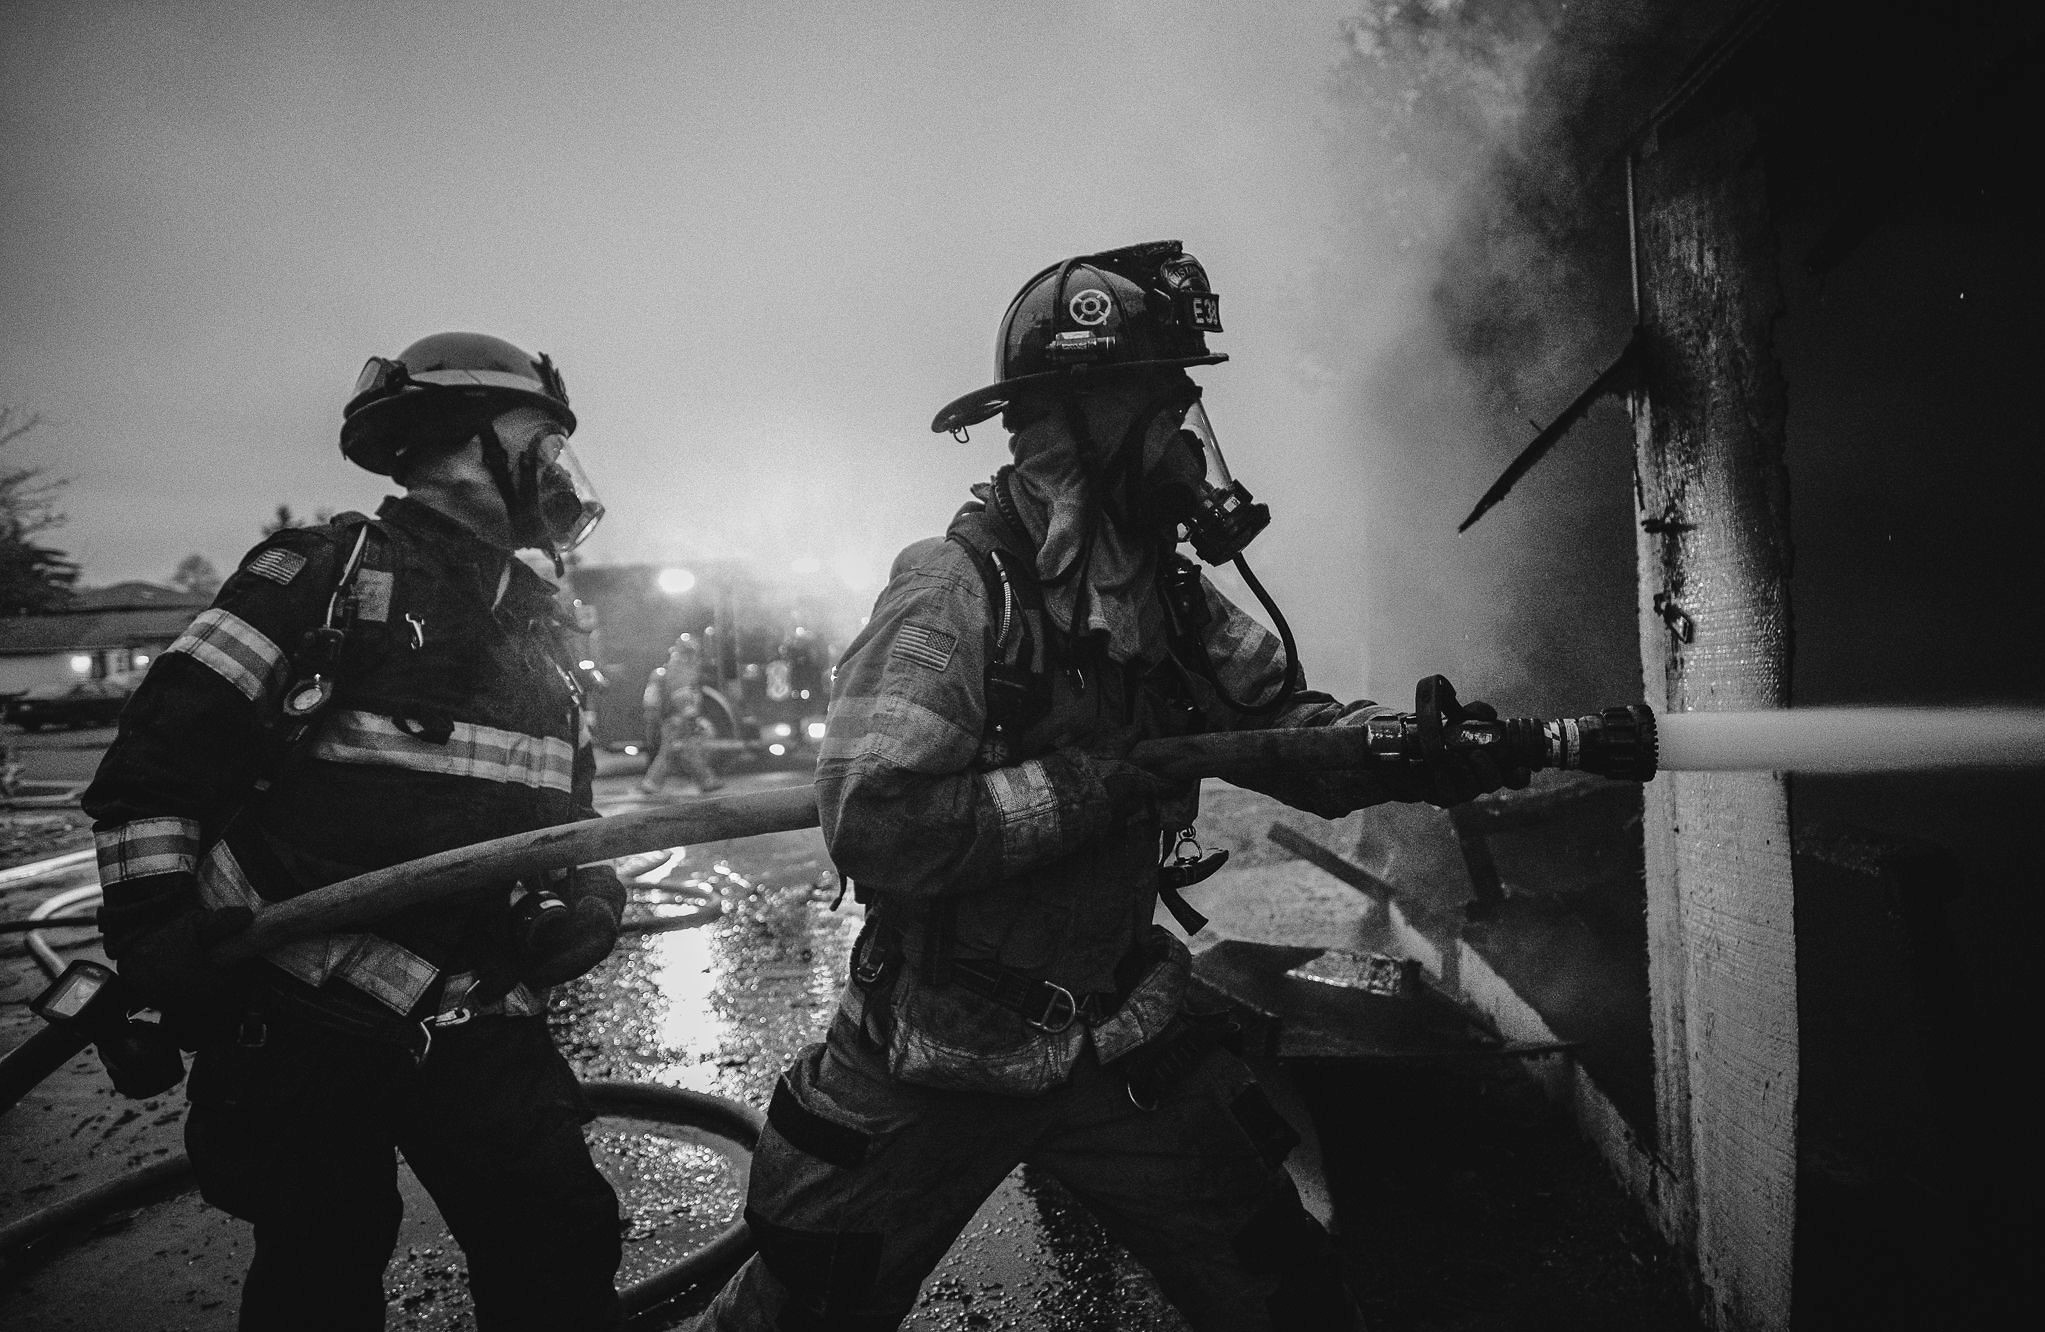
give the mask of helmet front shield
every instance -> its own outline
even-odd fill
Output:
[[[587,472],[566,436],[558,433],[546,435],[534,445],[539,458],[537,507],[546,538],[556,552],[565,554],[581,545],[593,531],[606,511]]]
[[[1203,403],[1197,396],[1186,407],[1166,446],[1166,458],[1178,476],[1165,482],[1168,509],[1199,556],[1212,566],[1233,560],[1271,523],[1269,506],[1255,501],[1245,486],[1233,478]]]

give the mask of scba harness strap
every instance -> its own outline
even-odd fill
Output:
[[[977,503],[960,510],[945,534],[969,553],[982,579],[990,609],[986,656],[985,696],[988,734],[1003,743],[1026,732],[1049,711],[1052,701],[1051,674],[1065,664],[1065,652],[1054,653],[1053,635],[1048,625],[1042,588],[1031,561],[1005,543],[998,520]]]
[[[322,726],[352,673],[371,667],[386,647],[396,588],[395,538],[379,520],[351,511],[331,520],[333,548],[343,556],[320,623],[306,631],[288,661],[288,681],[269,727],[269,749],[247,803],[223,824],[220,843],[243,812],[289,776],[294,764],[319,752]],[[341,936],[349,945],[337,960],[326,946],[289,945],[265,955],[280,971],[316,991],[330,981],[343,981],[394,1015],[377,1023],[379,1030],[395,1031],[422,1062],[438,1028],[461,1025],[477,1012],[521,1016],[542,1012],[544,993],[506,976],[487,981],[473,971],[453,972],[372,931]],[[268,843],[255,833],[228,844],[207,847],[201,862],[216,877],[246,880],[243,868],[227,875],[219,861],[260,855]],[[393,714],[389,720],[405,735],[437,745],[448,745],[456,727],[452,717]],[[291,878],[292,868],[263,860],[269,877]],[[407,615],[415,648],[424,637],[421,621]],[[579,696],[560,661],[555,661],[578,708]],[[341,711],[336,726],[346,730],[350,714]]]
[[[1022,549],[1011,524],[976,501],[959,510],[945,536],[969,553],[981,577],[990,610],[986,635],[984,699],[987,713],[981,753],[998,765],[1013,757],[1011,748],[1053,707],[1053,675],[1060,670],[1084,671],[1081,655],[1047,615],[1042,585],[1035,572],[1034,556]],[[956,957],[956,902],[940,898],[925,908],[918,967],[927,982],[936,985],[957,983],[1054,1031],[1112,1010],[1111,996],[1075,996],[1061,987],[985,962],[968,963]],[[1208,922],[1179,893],[1217,869],[1226,852],[1217,853],[1196,870],[1180,852],[1192,830],[1171,834],[1169,859],[1161,846],[1158,891],[1168,910],[1188,933],[1197,933]],[[1197,619],[1183,606],[1184,587],[1159,585],[1167,607],[1169,632],[1189,639],[1172,647],[1181,671],[1187,652],[1204,653],[1198,630],[1206,622],[1195,570],[1193,594],[1202,615]],[[1190,724],[1197,727],[1198,713],[1189,698],[1169,694],[1163,701],[1185,713]],[[1133,666],[1128,673],[1129,690],[1157,689]],[[855,976],[870,988],[881,976],[860,977],[855,963]]]
[[[350,547],[327,603],[323,624],[306,631],[289,659],[290,676],[280,704],[273,769],[306,740],[337,693],[344,651],[359,621],[381,624],[388,618],[394,579],[389,556],[390,537],[378,521],[356,513],[345,513],[331,521],[339,542]]]

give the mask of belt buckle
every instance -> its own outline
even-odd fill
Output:
[[[1061,1033],[1070,1027],[1078,1014],[1078,1005],[1071,991],[1050,981],[1039,982],[1053,992],[1039,1018],[1024,1018],[1027,1025],[1049,1034]],[[1062,1007],[1062,1016],[1054,1017]]]

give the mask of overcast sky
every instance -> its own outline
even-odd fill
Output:
[[[372,508],[385,486],[338,456],[339,411],[361,361],[442,328],[487,330],[556,357],[583,422],[576,442],[611,512],[586,552],[594,561],[677,561],[718,552],[823,559],[872,591],[897,548],[942,527],[968,487],[1005,458],[997,422],[960,444],[927,428],[939,405],[991,379],[993,334],[1006,301],[1033,271],[1072,252],[1175,236],[1204,261],[1222,298],[1229,364],[1199,373],[1231,464],[1278,518],[1251,555],[1299,628],[1309,672],[1341,693],[1361,687],[1372,611],[1354,573],[1365,552],[1357,518],[1374,466],[1399,454],[1364,402],[1379,355],[1414,327],[1431,275],[1429,256],[1372,229],[1372,204],[1424,189],[1335,92],[1351,0],[1268,3],[571,3],[6,3],[0,51],[0,400],[50,418],[6,458],[71,478],[55,543],[83,563],[85,581],[160,580],[193,551],[231,568],[273,508]],[[1444,512],[1467,504],[1491,463],[1482,452]]]

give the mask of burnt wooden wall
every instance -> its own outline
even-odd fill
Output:
[[[1789,701],[1788,490],[1784,459],[1785,391],[1771,336],[1782,306],[1759,125],[1732,65],[1716,69],[1657,119],[1634,153],[1632,192],[1643,376],[1631,400],[1636,440],[1641,651],[1647,700],[1661,711],[1740,711],[1785,707]],[[1656,1067],[1658,1207],[1664,1230],[1693,1253],[1711,1321],[1720,1328],[1777,1329],[1789,1326],[1796,1203],[1798,1016],[1788,793],[1781,773],[1666,773],[1646,788],[1643,826]]]

